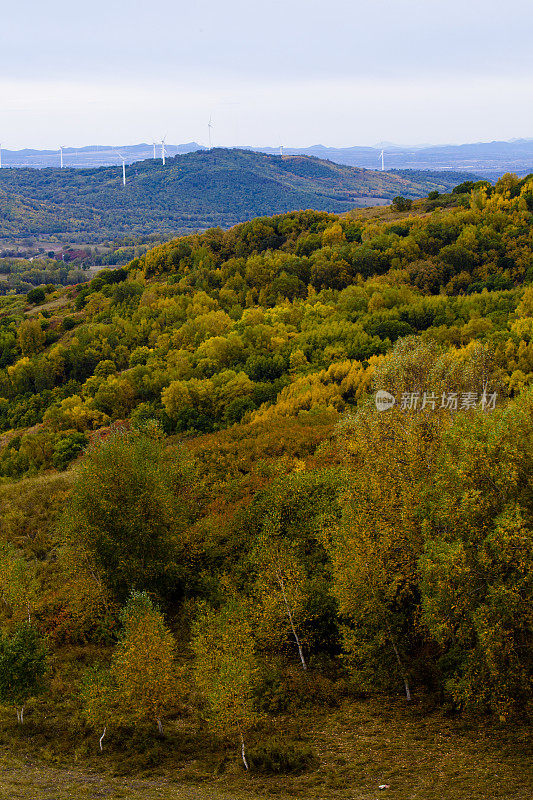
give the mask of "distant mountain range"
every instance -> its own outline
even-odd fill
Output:
[[[91,145],[79,148],[69,147],[63,147],[63,159],[64,167],[85,169],[93,167],[108,166],[121,163],[121,156],[128,163],[149,159],[153,159],[154,145],[146,143],[131,145],[124,145],[119,147],[108,145]],[[48,150],[26,149],[14,151],[2,149],[2,167],[11,167],[56,168],[60,166],[60,149]],[[208,149],[195,142],[176,145],[165,145],[166,154],[170,157],[179,154],[183,154]],[[156,143],[156,154],[159,159],[161,155],[161,143]]]
[[[156,233],[169,236],[218,225],[226,227],[254,217],[302,209],[311,209],[340,212],[363,206],[386,204],[397,194],[410,198],[423,197],[433,190],[444,192],[473,175],[450,172],[378,172],[341,165],[307,156],[269,155],[248,150],[214,149],[210,151],[196,151],[168,158],[165,166],[153,159],[132,163],[126,168],[127,186],[122,186],[122,168],[118,166],[86,169],[58,168],[32,169],[0,169],[0,238],[12,238],[16,236],[54,235],[76,241],[95,242],[125,234],[143,235]]]
[[[521,139],[516,141],[416,147],[401,147],[388,144],[384,148],[385,169],[444,170],[455,170],[471,172],[488,179],[494,180],[506,172],[514,172],[522,176],[533,172],[533,139]],[[382,148],[366,147],[332,148],[317,145],[306,148],[288,148],[283,151],[288,154],[309,155],[343,164],[371,169],[379,169]],[[279,152],[279,148],[264,148],[263,152]]]
[[[399,146],[388,143],[384,145],[386,169],[449,170],[473,172],[486,178],[493,179],[508,171],[515,172],[522,176],[533,171],[533,139],[518,139],[511,141],[502,141],[456,145],[420,146]],[[128,163],[153,158],[153,144],[143,143],[117,147],[101,145],[88,146],[81,148],[64,148],[64,164],[69,167],[82,168],[105,166],[120,163],[119,152]],[[312,156],[351,166],[376,170],[380,168],[381,146],[335,148],[317,145],[304,148],[284,148],[285,155],[303,155]],[[59,166],[60,160],[59,150],[26,150],[15,151],[2,150],[2,162],[4,166],[20,167],[25,166],[41,168]],[[204,150],[203,146],[195,142],[177,145],[166,145],[166,153],[170,156]],[[242,147],[241,150],[278,154],[280,148],[264,147]],[[160,158],[161,148],[160,142],[156,147],[156,155]]]

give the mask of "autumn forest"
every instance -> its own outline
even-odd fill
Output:
[[[215,781],[235,798],[248,797],[245,780],[254,778],[260,796],[345,797],[346,780],[364,786],[370,799],[378,784],[400,786],[402,797],[442,798],[438,786],[409,795],[415,769],[399,752],[390,738],[370,764],[332,749],[321,736],[333,719],[340,742],[350,713],[372,749],[370,710],[387,726],[437,725],[456,741],[475,720],[496,736],[482,757],[503,761],[493,798],[519,798],[511,761],[525,755],[525,733],[533,707],[533,446],[533,178],[507,174],[494,183],[467,181],[445,194],[341,213],[296,211],[172,239],[85,283],[67,286],[50,283],[28,293],[0,297],[0,702],[4,708],[0,742],[53,765],[75,764],[123,775],[179,774],[184,782]]]

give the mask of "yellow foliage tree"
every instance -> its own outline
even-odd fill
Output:
[[[257,670],[251,626],[246,607],[234,602],[217,611],[206,606],[202,607],[193,627],[192,646],[195,658],[194,667],[195,681],[207,704],[207,718],[211,727],[224,735],[231,733],[237,734],[240,741],[242,761],[248,771],[244,735],[256,718],[253,708],[253,688]]]
[[[17,333],[17,340],[22,352],[23,356],[30,356],[39,353],[43,348],[45,341],[45,334],[38,319],[24,320],[20,326]]]
[[[306,576],[293,547],[279,535],[279,521],[275,515],[270,515],[265,522],[260,535],[257,539],[251,554],[252,562],[256,565],[258,575],[255,586],[255,596],[258,601],[257,612],[258,637],[271,641],[285,640],[289,631],[295,643],[303,670],[308,670],[298,629],[305,615],[306,598],[304,588]]]
[[[173,636],[165,625],[162,614],[152,603],[146,593],[133,592],[121,616],[125,628],[113,656],[110,672],[116,686],[116,694],[122,714],[126,719],[135,721],[154,720],[157,724],[159,732],[162,733],[162,719],[176,704],[176,679],[174,654],[175,644]]]
[[[133,592],[121,615],[124,630],[113,654],[110,669],[105,672],[93,671],[88,673],[82,691],[84,715],[91,727],[104,727],[100,742],[100,748],[110,722],[123,723],[156,722],[159,733],[163,732],[162,718],[175,708],[177,683],[174,654],[175,644],[173,636],[166,626],[161,612],[155,607],[146,593]]]

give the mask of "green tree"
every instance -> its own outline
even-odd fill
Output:
[[[10,633],[0,633],[0,703],[15,706],[18,722],[22,725],[24,717],[24,706],[29,699],[42,691],[46,672],[46,649],[36,630],[26,622],[20,624]]]
[[[526,711],[533,702],[533,547],[531,475],[533,471],[533,393],[529,389],[517,400],[492,412],[459,417],[445,435],[438,467],[424,492],[425,546],[420,559],[423,620],[441,648],[440,664],[447,690],[460,706],[483,705],[492,709],[504,719],[513,713]]]
[[[398,196],[392,199],[392,208],[396,211],[402,212],[409,211],[412,206],[412,200],[406,198],[402,196]]]
[[[40,304],[44,302],[46,297],[44,289],[39,287],[35,287],[37,288],[32,289],[27,293],[26,298],[29,303]]]
[[[186,499],[190,478],[184,459],[166,457],[162,443],[139,432],[115,431],[103,442],[89,448],[78,473],[68,505],[62,519],[62,527],[69,541],[89,552],[105,583],[117,601],[124,602],[132,590],[156,592],[161,597],[179,599],[185,590],[190,566],[181,536],[191,515],[191,509]]]

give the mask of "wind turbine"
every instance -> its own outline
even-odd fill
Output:
[[[208,124],[208,132],[209,146],[209,150],[213,149],[212,148],[212,136],[211,131],[214,126],[212,121],[212,117],[210,116]]]
[[[153,143],[153,157],[155,161],[156,159],[156,146],[157,144],[154,140]]]
[[[121,153],[117,151],[117,156],[121,159],[122,163],[122,179],[123,185],[125,188],[126,184],[126,177],[125,164],[125,160]]]
[[[64,165],[63,156],[63,154],[64,146],[60,146],[59,151],[60,149],[60,168],[62,169]]]
[[[283,146],[281,143],[279,147],[280,153],[280,155],[283,159]]]
[[[381,171],[383,171],[385,170],[384,157],[384,151],[382,148],[381,153]]]
[[[163,137],[161,141],[161,155],[163,167],[165,165],[166,161],[166,154],[165,143],[166,137]]]

